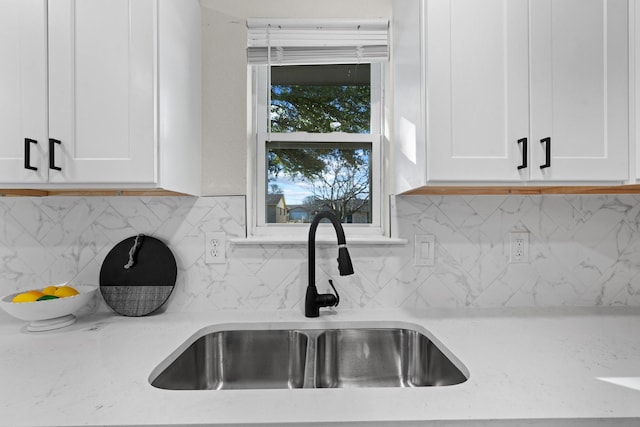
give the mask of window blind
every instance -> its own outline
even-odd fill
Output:
[[[314,19],[283,19],[258,18],[247,20],[248,38],[247,56],[249,64],[292,65],[321,64],[368,63],[388,61],[389,56],[388,29],[388,20],[380,19],[328,19],[324,20]]]

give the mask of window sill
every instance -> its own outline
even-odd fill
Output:
[[[256,245],[260,246],[265,245],[308,245],[308,236],[287,236],[281,237],[263,236],[261,237],[235,238],[229,240],[230,243],[236,245]],[[347,246],[391,245],[398,246],[407,244],[409,240],[401,238],[393,238],[381,236],[367,236],[363,237],[347,237]],[[316,245],[337,245],[336,237],[331,238],[319,237],[316,240]]]

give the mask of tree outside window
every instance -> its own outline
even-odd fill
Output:
[[[318,211],[329,208],[336,212],[344,222],[371,223],[371,143],[350,141],[347,137],[344,142],[281,142],[274,135],[267,144],[267,197],[275,201],[274,195],[281,195],[286,202],[289,213],[281,222],[310,222]],[[270,125],[272,134],[300,132],[318,134],[335,133],[354,134],[369,134],[371,130],[371,89],[369,64],[327,65],[272,67],[271,83]],[[267,211],[267,222],[275,216]]]

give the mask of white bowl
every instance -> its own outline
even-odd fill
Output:
[[[32,331],[42,331],[60,328],[74,323],[77,319],[73,314],[89,302],[94,296],[99,286],[89,285],[71,285],[80,293],[74,296],[40,301],[17,303],[12,302],[13,298],[24,291],[5,296],[0,299],[0,307],[12,316],[22,320],[30,321],[27,330]]]

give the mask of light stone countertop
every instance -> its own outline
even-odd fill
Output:
[[[579,309],[444,310],[424,311],[390,310],[324,312],[319,319],[307,319],[299,312],[250,312],[166,313],[140,318],[127,318],[104,312],[78,318],[78,323],[57,331],[33,333],[25,330],[24,323],[0,312],[0,426],[153,425],[198,425],[295,424],[313,421],[318,425],[337,423],[396,425],[462,426],[515,425],[589,426],[602,425],[640,426],[640,391],[634,387],[640,377],[640,308]],[[156,389],[149,384],[149,377],[158,365],[202,328],[320,328],[366,326],[407,326],[412,324],[432,337],[460,361],[471,376],[465,383],[448,387],[263,390],[176,391]],[[598,378],[623,378],[627,387]]]

